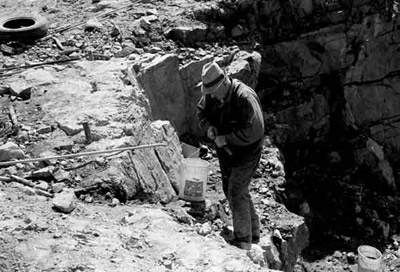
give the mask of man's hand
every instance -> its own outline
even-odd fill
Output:
[[[224,135],[218,135],[220,136],[216,136],[214,141],[217,146],[218,147],[220,148],[227,145],[226,140]]]
[[[217,128],[211,125],[210,125],[207,131],[207,136],[210,140],[214,140],[218,134]]]

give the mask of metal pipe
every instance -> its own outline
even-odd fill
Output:
[[[138,146],[128,147],[119,148],[107,150],[93,151],[80,153],[63,155],[57,156],[48,157],[40,158],[33,158],[29,159],[12,161],[0,162],[0,167],[14,165],[20,163],[27,163],[31,162],[48,160],[66,158],[71,158],[80,156],[95,155],[100,154],[117,152],[121,152],[129,150],[141,149],[154,147],[161,146],[167,146],[167,143],[156,143],[154,144],[142,145]]]
[[[12,70],[21,69],[25,69],[39,66],[53,64],[58,64],[73,61],[82,59],[79,57],[71,57],[71,58],[45,62],[38,63],[26,65],[13,67],[4,68],[0,69],[0,76],[2,75],[1,73]],[[8,74],[3,74],[6,75]]]

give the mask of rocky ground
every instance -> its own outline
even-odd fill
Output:
[[[39,194],[28,186],[6,180],[0,183],[1,230],[0,239],[0,271],[251,271],[266,270],[266,265],[256,248],[251,252],[245,252],[231,246],[224,240],[229,214],[223,199],[219,181],[218,164],[210,149],[205,158],[211,162],[212,168],[207,194],[207,215],[201,218],[189,215],[190,204],[183,201],[174,201],[167,205],[144,203],[137,201],[122,203],[117,199],[98,190],[82,194],[72,213],[65,214],[53,208],[52,199]],[[12,67],[44,62],[64,60],[68,63],[70,58],[92,61],[97,60],[109,61],[118,58],[134,61],[137,56],[147,53],[168,52],[178,53],[181,64],[203,57],[206,52],[221,55],[229,53],[233,44],[228,41],[224,44],[200,44],[196,49],[184,46],[167,38],[171,28],[177,25],[199,25],[192,15],[199,5],[215,7],[216,1],[53,1],[48,0],[26,1],[7,1],[1,1],[0,8],[10,14],[15,11],[39,12],[49,20],[49,31],[53,36],[28,44],[16,42],[1,45],[0,82],[16,71]],[[29,99],[7,93],[1,96],[2,114],[8,111],[11,102],[15,102],[20,128],[19,132],[11,133],[8,137],[27,153],[37,155],[45,152],[47,143],[55,141],[48,136],[49,127],[42,124],[42,108],[56,112],[66,110],[70,105],[67,96],[58,95],[53,103],[36,97],[41,103],[29,103]],[[279,217],[282,206],[278,205],[268,210],[263,210],[264,204],[276,201],[276,193],[284,179],[283,167],[279,161],[279,152],[274,146],[266,144],[261,168],[270,178],[266,184],[259,178],[264,173],[258,173],[251,187],[255,202],[260,212],[265,235],[274,229],[274,218]],[[323,254],[310,250],[298,259],[295,271],[357,271],[357,253],[340,249]],[[384,251],[384,271],[397,271],[400,267],[398,260],[400,239],[394,238]],[[83,150],[85,138],[81,135],[70,144],[63,138],[56,144],[62,152]],[[25,164],[1,170],[2,175],[26,173],[38,168],[37,164]],[[62,186],[66,189],[78,189],[87,169],[83,169]],[[47,163],[67,169],[87,162],[86,158]],[[47,191],[57,190],[43,179],[36,184],[36,189]],[[98,157],[89,167],[91,172],[102,168],[103,159]],[[73,80],[73,76],[61,65],[56,70]],[[112,133],[117,139],[123,128],[115,127]],[[94,92],[108,86],[92,86]],[[274,233],[277,239],[285,233]],[[215,37],[224,36],[216,30]],[[107,132],[97,132],[100,138]],[[81,69],[90,69],[90,65]],[[80,109],[71,107],[71,111]]]
[[[40,162],[13,165],[1,168],[2,186],[2,237],[6,246],[2,253],[5,258],[1,268],[5,271],[108,271],[127,271],[134,268],[139,271],[162,271],[166,270],[183,271],[255,271],[266,268],[264,257],[256,254],[250,259],[247,253],[231,246],[224,240],[230,237],[226,227],[229,222],[229,212],[222,196],[217,160],[210,149],[204,156],[212,165],[207,194],[207,213],[203,216],[189,215],[190,203],[175,199],[167,205],[145,200],[127,201],[116,193],[101,173],[117,154],[60,159],[56,160],[48,159]],[[31,99],[11,101],[12,95],[6,93],[0,100],[5,117],[10,105],[14,107],[19,124],[17,132],[2,138],[1,157],[8,153],[9,158],[22,158],[24,153],[31,157],[44,157],[88,151],[99,148],[104,150],[124,140],[126,128],[118,126],[117,120],[125,120],[130,115],[124,110],[133,87],[129,85],[117,86],[121,73],[116,73],[118,79],[106,77],[109,72],[121,68],[121,62],[111,62],[75,63],[62,71],[50,69],[44,78],[39,76],[36,80],[60,82],[61,86],[57,84],[46,85],[49,92],[34,91]],[[281,211],[263,209],[265,203],[274,208],[273,188],[282,182],[283,168],[278,159],[278,152],[276,148],[266,146],[262,169],[257,174],[258,178],[268,172],[275,176],[266,184],[263,179],[257,179],[254,187],[264,228],[264,245],[275,250],[271,257],[271,269],[274,261],[279,262],[275,245],[271,246],[268,233],[278,221],[273,218],[282,215]],[[92,126],[93,143],[86,144],[83,131],[73,136],[68,136],[58,128],[52,128],[52,122],[58,120],[72,131],[76,127],[63,123],[82,110],[81,104],[92,105],[96,119],[102,126]],[[102,79],[97,81],[102,91],[97,91],[95,96],[81,81],[100,71]],[[102,237],[94,244],[77,242],[75,234],[84,240]],[[139,151],[132,156],[133,161],[144,159]],[[13,176],[26,178],[22,183],[8,178]],[[286,233],[275,232],[279,239],[286,238]],[[29,78],[37,72],[33,70],[23,74]],[[298,218],[293,216],[284,220],[296,222]],[[64,84],[76,87],[66,89]],[[284,209],[276,203],[275,208]],[[58,248],[64,245],[70,245],[64,248]],[[133,245],[125,245],[127,241]],[[106,105],[101,104],[106,99]]]
[[[1,254],[0,271],[7,271],[256,271],[260,269],[242,251],[226,244],[211,224],[195,224],[180,206],[164,206],[137,204],[118,205],[112,208],[105,202],[88,204],[80,202],[73,213],[68,215],[53,211],[51,203],[46,198],[30,194],[13,185],[5,185],[1,189],[2,214]],[[179,211],[188,218],[179,217]],[[200,246],[202,254],[197,250]]]

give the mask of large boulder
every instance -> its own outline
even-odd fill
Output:
[[[167,121],[156,121],[142,128],[142,133],[131,137],[125,137],[117,141],[113,141],[108,140],[108,145],[113,142],[115,148],[120,148],[128,146],[145,146],[153,144],[166,144],[161,146],[140,148],[122,153],[122,154],[111,159],[105,168],[99,172],[97,171],[86,177],[82,182],[83,187],[89,187],[98,184],[124,202],[128,200],[139,199],[150,201],[154,203],[160,202],[167,203],[171,201],[176,197],[180,187],[179,172],[180,164],[183,158],[179,139],[172,125]],[[94,149],[102,144],[94,143],[90,145]]]
[[[200,25],[190,26],[182,26],[174,27],[166,31],[165,35],[169,38],[175,40],[180,41],[187,46],[193,46],[198,42],[202,42],[206,40],[208,28],[205,24],[198,24]]]
[[[260,242],[260,244],[268,261],[271,265],[271,268],[279,269],[285,271],[290,272],[294,271],[294,267],[301,252],[308,246],[310,233],[303,217],[297,215],[292,213],[282,204],[275,201],[271,198],[268,199],[263,206],[262,214],[266,215],[265,220],[266,225],[270,227],[273,231],[264,237]],[[279,259],[278,257],[277,250],[279,253]]]
[[[152,115],[156,119],[169,120],[179,133],[185,130],[186,122],[186,95],[179,72],[179,60],[177,55],[169,54],[162,56],[157,56],[148,63],[142,62],[142,68],[138,74],[138,82],[145,92],[150,102]]]

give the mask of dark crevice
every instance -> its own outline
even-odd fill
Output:
[[[395,219],[398,210],[396,201],[386,204],[382,204],[387,198],[400,199],[389,189],[381,184],[385,183],[375,169],[371,169],[365,164],[358,164],[355,159],[354,152],[359,149],[365,148],[365,143],[368,138],[373,138],[369,130],[364,130],[360,127],[356,128],[345,123],[344,111],[346,102],[344,94],[346,70],[339,70],[320,76],[320,85],[309,91],[297,93],[292,89],[289,99],[281,96],[285,89],[291,89],[277,78],[261,79],[257,88],[264,103],[264,108],[276,114],[281,109],[268,103],[274,100],[279,100],[283,102],[282,98],[292,102],[294,106],[309,101],[319,94],[326,98],[329,110],[328,115],[322,116],[329,116],[328,126],[323,134],[311,126],[307,135],[301,140],[290,143],[286,142],[279,146],[285,158],[285,168],[287,182],[285,196],[280,198],[289,210],[304,217],[310,230],[310,244],[302,255],[306,260],[313,261],[331,254],[336,250],[353,251],[361,244],[367,243],[381,249],[387,240],[387,227],[391,233],[396,233],[399,226]],[[303,207],[308,207],[310,211],[305,211]]]

